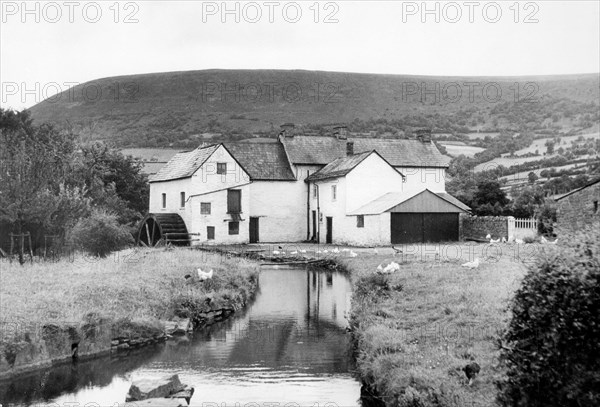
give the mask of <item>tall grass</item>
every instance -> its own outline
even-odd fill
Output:
[[[14,324],[22,328],[29,325],[33,327],[49,323],[62,324],[79,324],[88,314],[93,313],[103,318],[114,321],[120,319],[152,323],[173,317],[178,301],[182,298],[192,298],[200,301],[210,297],[214,305],[223,306],[241,296],[247,298],[251,295],[258,272],[258,266],[254,263],[241,259],[185,249],[159,250],[147,250],[115,253],[111,258],[99,259],[77,257],[52,263],[28,263],[23,266],[5,261],[0,264],[0,322]],[[214,269],[214,278],[205,282],[190,283],[184,276],[188,274],[194,276],[198,267],[204,270]],[[11,333],[10,329],[3,334],[5,341]]]
[[[503,373],[498,362],[497,336],[506,326],[508,300],[517,288],[525,269],[523,265],[508,258],[500,258],[496,263],[482,263],[479,268],[472,270],[461,268],[461,260],[441,261],[429,260],[400,262],[401,270],[385,278],[385,283],[374,273],[378,264],[391,259],[381,256],[369,256],[347,260],[346,267],[351,271],[355,288],[352,321],[357,348],[357,364],[360,376],[378,395],[385,404],[391,406],[495,406],[496,381]],[[481,367],[481,374],[471,387],[467,385],[467,380],[461,369],[474,359]]]

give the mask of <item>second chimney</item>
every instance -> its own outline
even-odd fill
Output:
[[[347,142],[346,145],[346,152],[347,156],[350,156],[354,154],[354,143],[352,142]]]
[[[431,142],[431,130],[429,129],[418,129],[420,130],[416,130],[417,139],[423,143],[427,143]]]

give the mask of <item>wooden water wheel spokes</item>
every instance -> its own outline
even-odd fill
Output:
[[[177,239],[171,243],[177,245],[189,245],[189,237],[185,223],[181,217],[177,214],[171,213],[166,213],[162,214],[150,214],[145,217],[140,224],[138,231],[137,240],[137,245],[148,247],[156,247],[170,242],[171,239],[175,238]]]

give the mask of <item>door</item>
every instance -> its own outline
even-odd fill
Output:
[[[310,240],[316,241],[317,237],[317,218],[316,211],[312,211],[312,239]]]
[[[326,233],[326,242],[327,244],[331,244],[332,243],[332,239],[333,231],[332,232],[333,224],[333,218],[331,217],[326,217],[327,230]]]
[[[259,241],[259,218],[257,217],[250,217],[249,230],[249,242],[252,243],[258,243]]]
[[[391,213],[391,240],[392,244],[454,241],[458,241],[459,221],[459,215],[456,213]]]
[[[391,213],[391,244],[415,243],[419,243],[423,242],[423,235],[422,214],[418,213]]]
[[[459,224],[458,215],[457,213],[423,213],[424,241],[427,242],[435,242],[458,241]]]

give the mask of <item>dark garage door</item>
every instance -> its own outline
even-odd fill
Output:
[[[391,244],[436,242],[449,241],[458,241],[459,221],[459,213],[391,213]]]

